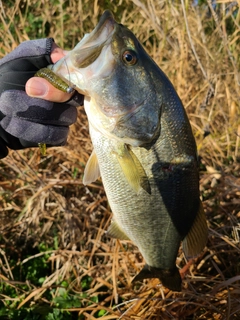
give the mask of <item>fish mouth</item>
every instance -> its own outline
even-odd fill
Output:
[[[91,33],[91,36],[92,40],[99,37],[100,36],[106,37],[106,39],[113,30],[116,23],[114,19],[113,15],[110,10],[106,10],[101,17],[98,24],[97,25]]]
[[[85,68],[92,64],[98,57],[101,53],[103,47],[111,42],[112,36],[115,31],[115,28],[117,24],[110,10],[106,10],[101,17],[98,24],[90,34],[86,34],[77,46],[72,50],[71,57],[72,64],[77,68]]]

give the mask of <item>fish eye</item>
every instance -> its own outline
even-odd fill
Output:
[[[131,50],[128,50],[124,51],[124,52],[122,56],[123,62],[128,65],[135,65],[138,59],[137,60],[137,56],[135,52]]]

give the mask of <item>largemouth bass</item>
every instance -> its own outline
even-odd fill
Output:
[[[141,280],[147,278],[159,278],[164,286],[177,291],[181,291],[181,277],[175,261],[182,240],[185,256],[196,256],[204,247],[207,240],[207,226],[204,212],[199,196],[199,180],[198,163],[195,140],[184,108],[171,82],[145,51],[131,31],[115,21],[111,12],[106,11],[93,31],[85,36],[73,50],[51,67],[53,72],[85,96],[84,106],[88,117],[90,133],[94,149],[86,166],[83,181],[86,185],[101,177],[114,216],[107,234],[120,239],[129,239],[137,245],[146,262],[146,265],[133,280]]]

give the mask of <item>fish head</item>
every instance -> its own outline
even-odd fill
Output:
[[[133,146],[142,146],[150,143],[159,135],[160,129],[160,120],[162,100],[157,90],[157,84],[155,80],[155,75],[157,66],[145,51],[135,36],[129,29],[115,21],[110,11],[105,11],[98,24],[93,31],[82,39],[79,44],[54,66],[54,70],[57,74],[62,75],[71,83],[75,85],[78,91],[91,99],[91,103],[86,103],[85,108],[90,123],[96,128],[109,137],[118,139]]]

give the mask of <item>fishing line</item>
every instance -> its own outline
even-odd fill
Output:
[[[69,81],[70,85],[69,88],[72,89],[72,93],[75,89],[76,87],[77,86],[73,84],[71,80],[71,75],[69,70],[68,65],[64,56],[63,60],[66,66],[66,67],[68,74]]]

